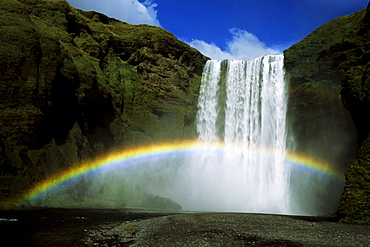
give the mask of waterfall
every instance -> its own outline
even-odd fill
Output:
[[[67,205],[76,198],[89,198],[86,202],[91,204],[112,207],[162,207],[166,208],[170,205],[181,206],[184,211],[201,211],[266,213],[281,214],[322,215],[335,212],[343,189],[344,181],[330,164],[313,159],[297,152],[291,146],[288,154],[287,147],[287,98],[287,92],[284,78],[283,55],[269,55],[246,61],[216,60],[208,61],[204,69],[198,102],[197,127],[198,139],[187,142],[157,143],[152,146],[144,146],[118,154],[109,156],[92,173],[77,182],[69,181],[73,187],[68,187],[66,183],[61,183],[60,190],[52,190],[41,198],[42,205]],[[289,133],[289,143],[295,140]],[[81,166],[88,171],[91,166]]]
[[[213,201],[216,210],[280,213],[289,213],[289,169],[284,166],[284,159],[286,152],[286,126],[287,94],[284,80],[283,55],[269,55],[246,61],[226,60],[221,61],[215,60],[208,61],[204,69],[199,100],[199,107],[197,119],[197,129],[200,142],[224,142],[226,152],[221,155],[211,152],[203,154],[196,159],[203,161],[202,165],[210,178],[199,178],[196,180],[207,180],[209,194],[208,203]],[[204,191],[198,194],[200,198],[194,198],[202,203],[201,195],[208,194]],[[217,190],[216,197],[212,199],[212,190]],[[197,168],[200,162],[196,162]],[[194,174],[192,176],[204,176]]]

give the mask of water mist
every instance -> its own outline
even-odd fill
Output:
[[[138,191],[169,198],[182,205],[184,210],[205,211],[231,211],[277,213],[290,214],[290,169],[284,162],[286,151],[286,125],[287,95],[284,80],[283,55],[270,55],[247,61],[208,61],[204,69],[199,97],[197,123],[198,141],[203,144],[209,143],[209,148],[205,151],[163,157],[156,160],[146,161],[138,168],[126,169],[122,177],[128,177],[134,194]],[[214,142],[223,143],[222,150],[211,146]]]

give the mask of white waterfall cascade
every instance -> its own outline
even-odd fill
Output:
[[[193,162],[194,171],[191,176],[193,181],[197,183],[196,189],[193,188],[192,197],[197,203],[197,209],[205,208],[222,211],[238,211],[289,214],[289,168],[283,165],[286,152],[286,126],[287,94],[284,78],[283,55],[269,55],[246,61],[226,60],[209,60],[204,69],[200,91],[197,129],[200,142],[220,142],[224,143],[226,151],[221,154],[217,152],[204,153]]]
[[[171,209],[179,209],[180,204],[184,211],[246,212],[296,215],[326,215],[336,212],[344,185],[344,178],[337,174],[335,165],[313,158],[298,153],[295,148],[300,142],[294,140],[292,128],[286,122],[288,95],[283,66],[284,55],[269,55],[246,61],[216,60],[208,61],[204,69],[198,104],[197,126],[198,140],[178,143],[158,143],[158,149],[140,147],[125,158],[117,159],[115,155],[107,156],[106,163],[86,176],[71,180],[50,191],[40,198],[40,205],[61,206],[69,206],[73,203],[103,207],[133,207]],[[339,140],[323,133],[322,140],[333,145],[334,149],[329,149],[327,144],[323,143],[323,151],[334,157],[341,150],[347,150],[354,145],[348,139],[352,133],[339,128],[333,130],[332,134],[342,133],[348,144],[337,145],[329,140]],[[320,148],[321,140],[314,140],[315,150]],[[335,128],[334,119],[329,118],[329,124]],[[86,198],[84,202],[76,202],[76,198]],[[306,151],[304,147],[297,150]],[[67,187],[68,183],[75,187]],[[130,156],[137,151],[137,155]]]

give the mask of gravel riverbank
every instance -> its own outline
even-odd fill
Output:
[[[51,246],[55,247],[64,246],[128,246],[132,247],[187,246],[278,246],[337,246],[370,247],[370,225],[339,224],[326,218],[240,213],[210,213],[176,212],[136,209],[49,208],[26,208],[14,210],[0,210],[0,237],[4,246],[21,246],[34,247]]]
[[[95,244],[103,246],[138,246],[257,246],[345,246],[354,246],[358,247],[363,246],[370,246],[370,226],[345,224],[330,222],[323,219],[311,217],[301,217],[273,215],[235,213],[187,213],[171,215],[138,221],[129,221],[119,224],[111,225],[107,225],[97,231],[90,231],[85,243],[91,246]]]

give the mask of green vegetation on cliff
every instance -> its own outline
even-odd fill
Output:
[[[8,196],[18,192],[49,175],[116,148],[122,148],[146,143],[190,138],[195,135],[194,122],[196,114],[198,92],[202,70],[207,58],[163,29],[146,25],[131,25],[95,12],[85,12],[72,8],[65,0],[1,0],[0,5],[0,149],[0,157],[1,195]]]
[[[311,135],[316,135],[318,139],[328,140],[327,136],[328,132],[334,132],[327,146],[323,149],[322,142],[317,142],[317,148],[329,153],[334,151],[333,147],[348,140],[348,137],[337,130],[339,125],[341,130],[351,129],[351,124],[345,116],[342,105],[348,110],[357,132],[357,141],[359,148],[357,159],[350,162],[346,172],[346,184],[339,207],[338,212],[346,222],[370,222],[370,161],[368,157],[370,153],[369,139],[370,131],[370,48],[370,3],[367,8],[356,13],[333,20],[317,29],[300,42],[285,51],[285,67],[291,80],[290,91],[290,115],[294,115],[293,119],[295,131],[302,141],[309,131]],[[339,156],[348,151],[348,155],[344,155],[342,161],[346,161],[350,155],[353,145],[349,144],[339,152]],[[303,143],[301,149],[308,148]]]

